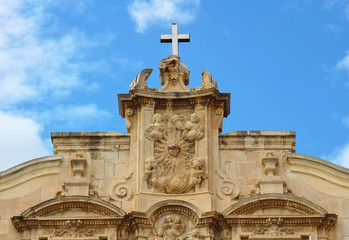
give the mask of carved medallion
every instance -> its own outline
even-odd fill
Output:
[[[195,142],[203,138],[204,134],[204,129],[199,122],[199,118],[197,114],[193,113],[189,115],[164,115],[156,113],[153,118],[153,123],[146,129],[145,133],[146,137],[154,142],[155,148],[154,157],[145,160],[145,173],[144,177],[147,182],[149,187],[153,187],[158,191],[172,194],[189,192],[198,184],[202,182],[206,177],[204,166],[204,161],[195,157]]]
[[[150,236],[149,240],[196,240],[203,239],[203,238],[200,234],[200,230],[198,229],[194,229],[192,230],[188,229],[189,225],[188,219],[183,218],[183,216],[171,214],[166,216],[159,220],[155,227],[152,231],[152,236]]]

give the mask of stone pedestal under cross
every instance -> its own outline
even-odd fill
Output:
[[[172,23],[172,34],[161,34],[160,39],[161,39],[161,43],[165,43],[172,42],[172,55],[177,55],[178,57],[178,43],[181,42],[190,42],[190,34],[178,34],[178,26],[176,23]]]

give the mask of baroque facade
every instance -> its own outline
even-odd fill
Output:
[[[230,113],[230,93],[219,93],[217,83],[206,69],[202,74],[202,85],[196,88],[189,88],[189,71],[176,54],[159,62],[161,89],[152,89],[147,86],[147,80],[153,69],[144,69],[132,83],[128,94],[118,94],[120,115],[126,120],[127,134],[115,132],[75,132],[51,133],[55,155],[32,160],[0,173],[0,240],[114,240],[118,239],[157,240],[226,240],[230,239],[249,240],[275,239],[302,240],[349,239],[349,170],[317,158],[295,153],[295,131],[237,131],[221,134],[223,121]]]

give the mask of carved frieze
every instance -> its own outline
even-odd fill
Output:
[[[205,165],[204,160],[195,157],[195,142],[204,137],[204,129],[200,123],[200,120],[196,112],[189,115],[163,115],[157,112],[153,118],[153,123],[146,129],[145,134],[148,139],[154,141],[154,148],[155,146],[154,156],[145,160],[145,168],[144,177],[149,187],[153,187],[158,191],[171,194],[189,192],[206,178]]]
[[[255,235],[264,235],[274,237],[281,236],[285,236],[295,234],[295,230],[294,227],[282,227],[283,219],[279,218],[269,218],[266,220],[266,224],[263,226],[260,225],[255,227],[251,229],[251,232]]]

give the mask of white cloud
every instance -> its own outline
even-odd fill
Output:
[[[149,26],[154,24],[158,25],[162,23],[164,24],[168,24],[168,22],[187,23],[191,21],[195,18],[196,12],[200,4],[200,0],[134,0],[129,6],[129,12],[131,16],[136,23],[136,32],[144,32]]]
[[[323,157],[326,159],[327,159],[332,162],[336,164],[340,165],[344,167],[349,168],[349,143],[342,147],[335,149],[335,151],[329,156]]]
[[[323,4],[325,8],[330,9],[331,9],[336,7],[343,11],[342,13],[348,22],[349,20],[349,0],[325,0]]]
[[[59,105],[49,111],[39,113],[36,117],[39,121],[45,122],[47,125],[48,123],[55,124],[59,124],[61,129],[62,127],[66,128],[73,128],[78,131],[81,127],[81,125],[87,122],[91,122],[99,120],[102,120],[111,116],[109,112],[99,109],[96,104],[92,103],[85,105]]]
[[[349,51],[347,51],[346,55],[342,60],[337,63],[336,68],[338,70],[345,70],[349,72]]]
[[[13,115],[5,113],[0,111],[0,150],[1,154],[0,163],[0,172],[14,166],[20,163],[24,160],[28,160],[39,157],[43,156],[52,155],[52,154],[45,145],[44,141],[40,138],[40,131],[42,130],[42,126],[38,123],[31,119]]]
[[[50,1],[42,1],[38,0],[26,1],[13,0],[9,1],[4,0],[0,1],[0,107],[6,107],[24,101],[43,99],[56,96],[69,95],[74,88],[88,86],[81,76],[86,72],[95,70],[97,65],[102,63],[91,63],[84,62],[82,51],[85,47],[90,47],[97,44],[92,41],[87,40],[82,32],[74,31],[65,31],[66,33],[50,38],[44,37],[46,32],[44,24],[54,25],[53,18],[45,9],[50,6]]]
[[[349,87],[349,83],[348,79],[349,75],[349,52],[348,50],[346,54],[343,58],[343,59],[338,62],[333,70],[331,70],[331,80],[334,81],[338,80],[339,79],[345,79],[346,83],[344,84],[348,87]],[[342,74],[345,73],[347,74]]]
[[[97,104],[79,105],[72,103],[68,106],[61,104],[62,100],[76,90],[82,90],[92,91],[98,89],[98,83],[85,79],[86,73],[93,72],[98,73],[106,69],[104,61],[90,61],[86,55],[89,51],[84,50],[110,43],[114,38],[114,34],[102,34],[94,36],[92,40],[79,31],[75,30],[70,26],[63,26],[59,18],[51,12],[51,8],[63,8],[63,1],[41,0],[0,0],[0,110],[0,149],[1,153],[0,172],[21,162],[45,155],[53,154],[48,150],[51,146],[48,138],[42,136],[49,126],[66,126],[81,127],[79,123],[86,123],[91,120],[96,121],[109,116],[107,112],[98,108]],[[75,1],[69,11],[82,13],[87,6],[84,1]],[[78,5],[78,9],[73,8]],[[40,112],[36,109],[40,107]]]

